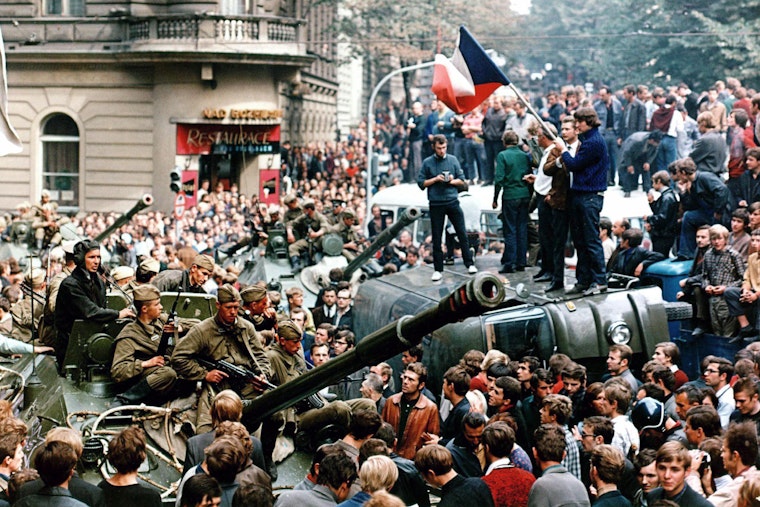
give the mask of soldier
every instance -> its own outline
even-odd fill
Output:
[[[312,436],[329,425],[337,425],[347,430],[350,423],[352,410],[376,410],[375,403],[368,399],[355,400],[353,407],[342,401],[327,402],[316,394],[323,407],[304,409],[297,413],[294,407],[289,408],[267,420],[263,425],[261,439],[268,470],[274,481],[277,473],[272,458],[278,431],[284,417],[286,431],[294,433],[297,428],[305,434]],[[302,331],[293,321],[285,319],[278,323],[276,343],[272,344],[266,353],[273,370],[272,380],[274,384],[281,385],[297,378],[306,372],[307,368],[301,348]]]
[[[180,289],[183,292],[187,292],[205,294],[206,290],[203,287],[210,277],[214,270],[214,260],[208,255],[199,254],[195,256],[189,269],[183,270],[166,270],[156,275],[152,282],[160,292],[175,292]]]
[[[299,205],[297,196],[294,194],[289,194],[284,198],[284,203],[287,208],[282,219],[282,223],[286,224],[294,220],[299,216],[303,214],[303,211],[300,205]]]
[[[128,390],[117,396],[117,400],[124,404],[134,404],[145,400],[152,394],[169,395],[177,383],[177,374],[166,362],[165,356],[156,354],[164,333],[174,334],[176,338],[199,322],[194,319],[181,319],[176,329],[173,322],[168,320],[169,315],[164,312],[160,300],[160,293],[157,288],[149,284],[143,284],[133,290],[134,304],[138,315],[136,320],[126,325],[116,337],[114,355],[111,370],[111,376],[115,382],[133,384]],[[171,341],[165,354],[170,357],[173,346]]]
[[[356,215],[352,209],[346,208],[343,212],[341,221],[330,228],[330,232],[340,235],[344,243],[343,247],[342,254],[350,263],[362,249],[361,238],[354,227]]]
[[[106,308],[106,293],[105,286],[99,275],[101,264],[100,245],[94,240],[85,239],[74,245],[73,254],[77,266],[70,276],[63,280],[60,286],[55,311],[55,326],[57,330],[57,334],[54,346],[59,369],[61,372],[71,330],[75,320],[82,319],[102,323],[110,322],[120,318],[135,317],[134,313],[129,307],[118,311]]]
[[[195,431],[201,433],[211,429],[210,406],[215,394],[224,389],[234,389],[244,400],[255,398],[262,390],[260,386],[250,382],[241,383],[218,369],[200,365],[199,358],[213,362],[224,360],[254,372],[264,382],[271,374],[270,362],[262,346],[262,341],[251,322],[237,317],[242,299],[238,291],[232,285],[226,284],[218,289],[216,306],[217,310],[216,315],[205,320],[196,326],[176,345],[170,363],[182,379],[205,381],[198,404],[198,417]]]
[[[327,219],[330,224],[334,226],[340,224],[345,215],[343,217],[341,216],[346,210],[346,206],[347,204],[345,200],[339,198],[337,199],[332,199],[332,213],[327,216]]]
[[[303,205],[303,214],[299,215],[296,219],[286,222],[287,240],[289,244],[288,253],[292,267],[294,272],[300,270],[300,257],[305,253],[309,253],[311,257],[315,251],[321,249],[321,243],[320,238],[329,230],[329,224],[324,216],[315,210],[315,203],[311,200],[306,200]],[[296,240],[294,231],[298,234],[300,239]]]
[[[158,260],[149,257],[141,261],[135,273],[135,278],[128,283],[124,289],[127,294],[131,295],[134,290],[138,287],[145,284],[150,284],[160,270],[160,263]]]
[[[61,247],[64,253],[64,258],[62,270],[54,275],[49,281],[47,285],[46,296],[46,303],[44,307],[42,323],[42,328],[39,333],[40,341],[46,345],[54,345],[56,337],[55,322],[55,311],[57,298],[62,281],[70,275],[76,267],[73,252],[76,241],[70,240],[62,242]]]
[[[33,330],[39,331],[44,310],[45,292],[46,287],[45,276],[45,271],[39,268],[35,268],[25,274],[25,279],[24,283],[29,290],[24,290],[26,296],[11,307],[11,313],[13,320],[13,325],[11,337],[17,340],[29,343],[32,341],[32,336]]]
[[[110,274],[113,279],[120,288],[124,289],[133,279],[134,281],[135,270],[128,266],[119,266],[113,269],[112,269]]]
[[[40,250],[44,246],[55,246],[61,243],[62,237],[60,233],[60,226],[69,222],[68,217],[60,217],[57,213],[57,203],[50,202],[50,193],[46,190],[42,190],[40,203],[32,207],[34,217],[32,227],[35,231],[35,240],[37,249]]]
[[[277,321],[277,315],[275,310],[272,306],[267,293],[266,286],[256,284],[247,287],[240,292],[243,302],[241,315],[253,324],[257,331],[271,330],[275,328]]]

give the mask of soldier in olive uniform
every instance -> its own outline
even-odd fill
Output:
[[[60,231],[60,226],[65,224],[70,221],[68,217],[61,217],[57,212],[57,203],[50,201],[50,194],[48,190],[43,190],[41,194],[41,199],[40,203],[33,206],[32,209],[34,216],[32,227],[35,231],[35,242],[38,250],[45,246],[53,247],[60,244],[62,239]]]
[[[361,237],[357,232],[354,227],[356,217],[354,211],[347,207],[343,212],[340,222],[332,227],[330,232],[335,233],[340,235],[343,241],[343,247],[342,254],[350,263],[360,253],[362,248]]]
[[[271,330],[275,329],[277,322],[277,312],[272,306],[268,296],[266,286],[257,284],[242,289],[240,293],[243,301],[241,315],[253,324],[257,331]]]
[[[340,224],[342,220],[342,216],[341,216],[346,209],[347,204],[345,200],[341,199],[332,199],[332,213],[327,214],[327,219],[330,224],[334,226]]]
[[[131,296],[132,292],[138,287],[145,284],[151,284],[153,279],[160,272],[160,265],[159,261],[153,258],[146,258],[139,264],[135,274],[135,278],[129,282],[124,291]]]
[[[67,278],[73,272],[76,267],[76,263],[74,259],[73,250],[76,241],[72,240],[67,240],[62,242],[61,247],[64,252],[64,264],[62,270],[54,275],[47,284],[46,297],[46,304],[43,311],[42,328],[40,329],[39,336],[41,343],[48,345],[54,345],[56,336],[55,323],[55,311],[57,298],[60,286],[63,280]]]
[[[133,292],[134,304],[138,315],[136,321],[128,323],[116,337],[114,355],[111,370],[111,375],[115,382],[135,384],[129,389],[116,397],[122,404],[133,404],[145,401],[157,402],[149,397],[153,394],[169,398],[177,383],[177,373],[167,364],[167,359],[162,355],[157,354],[163,333],[170,333],[175,339],[199,322],[195,319],[180,319],[176,331],[173,322],[168,321],[169,315],[164,312],[160,300],[160,293],[154,285],[144,284],[135,288]],[[174,344],[171,338],[165,354],[169,356]]]
[[[44,311],[44,304],[46,284],[45,281],[45,270],[38,268],[34,268],[31,272],[27,272],[25,276],[25,284],[32,289],[36,295],[26,294],[24,298],[20,300],[12,306],[10,311],[12,316],[13,322],[11,337],[29,344],[32,340],[32,329],[39,330]]]
[[[329,224],[324,216],[316,210],[314,201],[308,200],[303,203],[303,214],[290,222],[286,222],[287,238],[289,245],[288,252],[292,268],[296,271],[300,270],[300,256],[310,250],[316,251],[321,249],[321,237],[329,230]],[[298,234],[301,239],[296,240],[294,232]]]
[[[282,223],[286,224],[293,221],[299,216],[303,214],[303,211],[298,202],[298,197],[294,194],[289,194],[285,197],[284,202],[286,208],[285,212],[282,218]]]
[[[352,412],[360,410],[377,410],[372,400],[365,398],[354,400],[350,404],[343,401],[328,402],[317,395],[324,406],[320,408],[301,409],[297,414],[295,407],[288,408],[281,413],[285,420],[287,430],[294,431],[296,427],[302,432],[313,437],[321,430],[330,425],[339,425],[347,430],[350,424]],[[281,385],[297,378],[306,372],[307,368],[301,347],[302,332],[296,323],[291,320],[281,320],[278,324],[276,343],[273,343],[267,351],[267,355],[271,364],[273,373],[272,380],[274,384]],[[274,448],[278,430],[282,420],[273,417],[271,421],[266,421],[262,429],[261,437],[265,458],[270,460]]]
[[[201,365],[196,358],[202,358],[209,361],[225,360],[238,366],[244,367],[258,375],[260,380],[266,380],[271,374],[270,362],[264,351],[261,338],[251,323],[238,317],[241,301],[240,293],[232,285],[226,284],[218,289],[216,306],[217,313],[194,327],[190,331],[176,346],[172,355],[171,364],[180,377],[189,380],[204,380],[203,388],[198,404],[197,434],[211,429],[210,406],[215,394],[224,389],[233,389],[244,399],[254,399],[261,391],[261,386],[251,383],[242,384],[229,378],[227,374],[217,369],[210,369]]]
[[[176,292],[181,289],[182,292],[187,292],[205,294],[206,292],[203,286],[208,280],[214,271],[214,261],[209,255],[197,254],[193,260],[190,268],[186,270],[165,270],[154,277],[151,283],[155,286],[162,292]]]

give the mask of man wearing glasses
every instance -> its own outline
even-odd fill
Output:
[[[706,385],[714,390],[718,399],[718,405],[717,410],[721,421],[721,425],[724,430],[728,428],[730,417],[735,408],[734,391],[729,382],[733,376],[734,370],[733,364],[727,359],[713,356],[709,356],[708,365],[703,374]]]
[[[335,316],[334,325],[338,328],[348,329],[353,332],[353,315],[351,303],[352,303],[351,292],[349,289],[343,289],[338,292],[337,299],[337,311]]]
[[[576,438],[580,437],[580,441],[584,454],[582,474],[582,481],[587,488],[591,487],[590,466],[589,457],[598,446],[603,445],[611,445],[614,434],[614,426],[612,422],[608,417],[598,416],[587,417],[575,430]],[[618,484],[619,489],[623,495],[630,500],[634,497],[639,488],[634,465],[629,459],[625,458],[622,477]]]

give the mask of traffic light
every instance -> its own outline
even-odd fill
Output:
[[[170,176],[170,187],[171,191],[177,193],[181,191],[182,181],[182,169],[177,166],[171,171]]]

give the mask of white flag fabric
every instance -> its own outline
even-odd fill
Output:
[[[8,117],[8,99],[7,86],[6,63],[2,34],[0,31],[0,156],[4,156],[10,154],[20,153],[22,150],[22,144]]]

